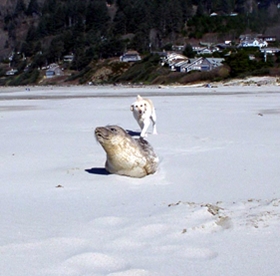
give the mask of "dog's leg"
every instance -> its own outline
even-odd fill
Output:
[[[156,121],[156,114],[154,110],[150,118],[153,124],[153,134],[157,134]]]
[[[146,133],[148,129],[150,122],[149,120],[145,120],[144,124],[143,122],[143,127],[141,127],[141,132],[140,137],[145,137],[148,135]]]

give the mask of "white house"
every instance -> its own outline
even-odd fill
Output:
[[[141,58],[138,52],[136,51],[129,51],[125,53],[121,56],[120,57],[120,61],[125,62],[133,62],[140,61],[141,59]]]
[[[74,56],[72,53],[71,55],[67,55],[63,56],[63,61],[66,62],[70,62],[70,63],[74,60]]]
[[[7,77],[8,76],[12,76],[18,73],[18,70],[16,69],[12,69],[6,72]]]
[[[193,46],[193,51],[197,53],[198,55],[209,54],[213,54],[213,52],[215,52],[219,50],[217,47],[204,46],[204,47],[199,46],[195,46],[194,48]]]
[[[270,54],[274,55],[275,53],[280,52],[280,48],[274,47],[270,47],[266,48],[259,50],[263,53]]]
[[[223,65],[224,58],[211,58],[199,57],[201,58],[190,59],[190,62],[180,63],[178,63],[174,64],[175,71],[181,72],[200,71],[210,71],[218,67]]]
[[[172,48],[173,51],[183,51],[185,49],[185,45],[173,45]]]
[[[185,55],[184,57],[184,55],[173,52],[168,52],[166,56],[162,58],[162,66],[166,64],[168,64],[172,71],[176,71],[176,69],[174,70],[174,69],[173,65],[179,62],[184,61],[184,62],[189,60],[188,59]]]
[[[265,41],[261,39],[244,39],[246,40],[242,40],[238,46],[239,48],[242,47],[257,47],[261,48],[269,46],[267,45],[269,44]]]
[[[180,61],[175,63],[170,66],[171,71],[176,71],[181,72],[181,68],[184,68],[188,66],[189,64],[189,60],[182,60],[184,61]]]
[[[64,75],[64,74],[60,67],[56,64],[51,64],[45,74],[46,78],[51,78],[56,76],[60,76]]]

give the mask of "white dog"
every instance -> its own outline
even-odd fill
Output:
[[[130,109],[133,113],[134,117],[138,123],[141,129],[141,132],[140,137],[145,137],[147,131],[150,124],[150,120],[152,121],[153,125],[153,134],[157,134],[156,123],[156,115],[154,106],[151,100],[150,99],[142,98],[139,94],[136,101],[132,104]]]

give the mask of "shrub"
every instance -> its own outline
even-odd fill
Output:
[[[24,85],[35,84],[37,81],[39,77],[40,73],[37,69],[31,71],[25,72],[17,76],[14,76],[8,83],[8,85],[15,86]]]

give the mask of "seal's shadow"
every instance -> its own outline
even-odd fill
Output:
[[[91,174],[105,175],[109,175],[110,174],[105,168],[99,167],[95,167],[93,168],[84,170],[87,172]]]

